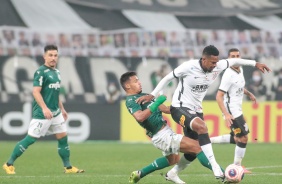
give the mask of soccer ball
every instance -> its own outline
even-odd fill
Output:
[[[230,183],[238,183],[243,179],[244,175],[244,170],[242,166],[240,166],[233,164],[231,164],[226,168],[225,173],[225,180],[229,182]]]

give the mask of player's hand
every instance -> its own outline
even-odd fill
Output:
[[[231,114],[227,113],[223,115],[225,116],[224,117],[226,125],[229,127],[232,126],[230,125],[234,123],[231,121],[235,119],[233,117]]]
[[[42,110],[42,111],[44,115],[45,118],[49,120],[52,118],[53,118],[53,114],[50,110],[49,108],[45,108],[43,109]]]
[[[66,109],[61,109],[61,111],[65,121],[68,119],[68,115],[66,111],[64,110]]]
[[[147,95],[143,95],[145,96],[139,97],[140,98],[136,99],[136,103],[141,104],[142,103],[143,104],[151,101],[154,97],[153,95],[149,94]]]
[[[263,74],[265,71],[270,72],[271,70],[268,66],[262,63],[258,63],[258,61],[255,66],[255,67],[261,71]]]
[[[256,98],[253,94],[249,92],[249,95],[248,95],[251,101],[252,101],[256,104],[257,103]]]

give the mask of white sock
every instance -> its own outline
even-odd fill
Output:
[[[205,155],[209,161],[212,167],[213,167],[218,165],[215,159],[214,152],[213,154],[212,144],[211,143],[201,146],[201,148]]]
[[[234,160],[234,164],[239,165],[241,165],[241,163],[246,151],[246,148],[242,148],[236,145],[235,150]]]
[[[170,170],[167,172],[173,172],[177,174],[181,171],[183,170],[190,165],[191,162],[187,160],[184,156],[184,154],[180,159],[178,163]]]
[[[226,135],[215,136],[217,137],[211,137],[210,139],[212,144],[213,143],[230,143],[230,141],[231,135],[229,134],[224,134]]]

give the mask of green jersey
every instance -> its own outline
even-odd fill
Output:
[[[44,65],[41,65],[34,74],[33,85],[33,86],[37,86],[42,87],[41,92],[40,92],[44,101],[46,105],[50,110],[53,114],[54,117],[58,115],[61,112],[59,106],[59,102],[60,84],[61,80],[60,78],[60,74],[59,70],[50,68]],[[34,98],[33,102],[32,117],[34,119],[45,119],[44,115],[41,108],[38,104]]]
[[[152,113],[146,120],[142,122],[138,122],[140,126],[142,126],[145,130],[146,128],[147,134],[150,138],[151,137],[159,131],[166,122],[163,118],[162,116],[162,112],[158,109],[158,110]],[[139,110],[143,110],[142,111],[148,108],[154,101],[153,99],[151,102],[149,102],[144,104],[140,104],[136,103],[135,99],[148,94],[143,93],[139,93],[141,94],[131,95],[126,97],[126,106],[129,112],[132,114]]]

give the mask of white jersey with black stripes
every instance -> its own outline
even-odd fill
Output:
[[[229,64],[227,60],[220,60],[215,67],[212,72],[205,72],[201,65],[201,60],[192,60],[185,62],[176,68],[175,68],[173,72],[174,76],[178,78],[179,82],[174,94],[172,102],[172,106],[177,107],[183,106],[200,113],[202,112],[202,102],[206,94],[209,87],[216,79],[221,72],[227,68],[228,68]]]
[[[242,67],[240,67],[240,72],[237,71],[232,68],[230,68],[226,69],[222,77],[220,87],[219,85],[219,90],[225,92],[224,99],[224,104],[226,108],[233,117],[234,118],[236,118],[242,115],[242,105],[244,92],[245,82],[243,71]]]
[[[171,81],[175,78],[179,79],[178,85],[174,93],[172,101],[172,106],[177,107],[182,107],[180,106],[186,107],[196,112],[203,113],[202,106],[202,102],[206,94],[209,87],[216,79],[221,72],[226,69],[230,66],[237,65],[248,65],[255,66],[256,62],[253,60],[249,60],[237,58],[233,58],[231,59],[227,59],[219,60],[216,66],[212,72],[205,72],[201,64],[202,60],[190,60],[183,63],[176,68],[171,72],[164,77],[158,84],[151,94],[156,97],[160,91]]]

